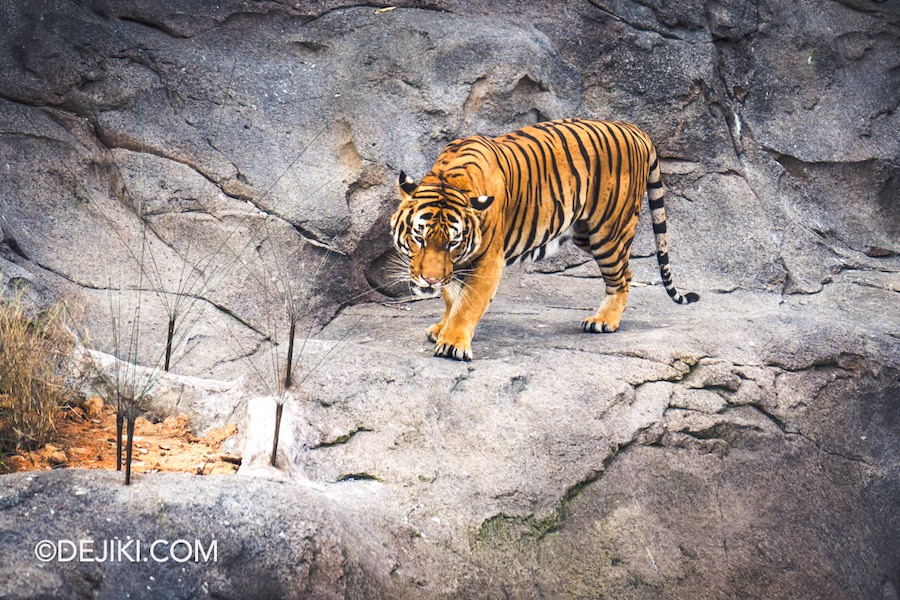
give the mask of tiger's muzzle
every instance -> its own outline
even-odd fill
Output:
[[[414,285],[425,290],[438,290],[450,282],[452,278],[452,272],[442,277],[434,278],[422,275],[415,276],[411,274],[411,278]]]

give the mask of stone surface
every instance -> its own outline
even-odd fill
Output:
[[[0,491],[0,597],[97,597],[532,598],[897,598],[900,591],[900,380],[900,244],[897,174],[900,13],[891,2],[659,1],[556,2],[397,2],[394,11],[332,0],[301,2],[0,2],[0,277],[5,288],[24,285],[37,305],[65,298],[82,319],[78,332],[107,376],[133,346],[154,382],[146,409],[157,416],[187,411],[198,430],[238,423],[231,450],[244,456],[238,477],[140,476],[126,489],[117,475],[69,470],[5,476]],[[541,265],[509,271],[474,340],[475,362],[435,360],[422,331],[439,317],[440,301],[398,302],[387,229],[400,168],[419,177],[447,141],[477,132],[497,134],[537,120],[576,115],[632,120],[651,134],[662,156],[675,285],[703,297],[696,306],[674,306],[660,287],[649,223],[639,223],[632,268],[636,280],[621,329],[612,335],[584,335],[578,325],[603,297],[596,267],[573,247]],[[219,539],[216,564],[39,563],[33,549],[41,539],[127,539]],[[296,385],[284,398],[277,395],[291,312],[299,317]],[[159,373],[169,319],[174,313],[178,332],[173,373]],[[277,468],[268,465],[276,399],[285,400]]]
[[[845,269],[897,270],[898,76],[897,14],[887,2],[831,2],[821,11],[818,3],[682,2],[555,3],[553,9],[515,4],[441,1],[420,9],[410,1],[387,13],[339,2],[265,3],[226,2],[200,8],[173,3],[1,4],[6,31],[0,51],[3,261],[5,282],[27,280],[46,294],[80,299],[97,345],[112,338],[110,290],[123,298],[124,310],[140,304],[146,333],[140,353],[147,364],[158,360],[175,296],[197,298],[178,314],[187,324],[176,366],[184,374],[236,378],[244,367],[241,356],[263,353],[285,337],[282,297],[292,297],[314,328],[327,322],[341,305],[375,297],[371,288],[402,292],[383,271],[392,252],[386,231],[399,169],[420,177],[448,140],[477,132],[497,134],[534,121],[578,114],[632,120],[658,142],[667,185],[673,249],[684,279],[698,288],[815,292],[833,272]],[[642,231],[635,249],[640,254],[652,254],[652,236]]]
[[[510,273],[475,338],[476,360],[468,364],[432,358],[423,330],[440,312],[440,299],[401,305],[363,304],[348,309],[307,345],[300,360],[302,385],[286,399],[277,470],[268,465],[275,401],[260,397],[248,400],[249,421],[238,434],[244,460],[239,475],[231,478],[139,475],[129,489],[113,474],[72,471],[6,476],[0,498],[0,546],[10,559],[0,563],[0,595],[23,598],[94,593],[101,597],[158,593],[204,597],[389,597],[393,598],[556,597],[706,598],[711,597],[895,597],[897,582],[900,487],[900,450],[895,433],[900,421],[900,359],[897,322],[872,321],[862,296],[871,292],[844,273],[817,295],[782,297],[760,291],[709,295],[686,308],[671,304],[660,285],[637,286],[619,332],[607,335],[583,334],[578,324],[601,293],[599,279],[520,270]],[[31,550],[41,539],[103,539],[130,536],[146,540],[199,537],[218,540],[219,562],[179,568],[157,565],[36,562]],[[897,292],[880,291],[881,303]]]

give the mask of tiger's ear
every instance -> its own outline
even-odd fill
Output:
[[[399,187],[401,199],[403,201],[408,201],[417,188],[417,183],[402,170],[399,175]]]
[[[474,197],[470,198],[470,202],[471,206],[477,210],[482,211],[490,207],[494,200],[494,196],[489,196],[481,195],[483,196]]]

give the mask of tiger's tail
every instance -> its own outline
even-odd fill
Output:
[[[655,148],[651,148],[650,160],[651,164],[647,186],[648,199],[657,252],[656,253],[662,281],[667,293],[676,303],[681,304],[693,303],[699,301],[699,295],[692,292],[681,295],[676,289],[673,283],[669,262],[666,213],[664,203],[664,190],[661,180],[659,163]]]

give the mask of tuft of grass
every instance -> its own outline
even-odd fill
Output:
[[[8,469],[6,458],[13,453],[14,441],[10,438],[0,437],[0,474],[7,473]],[[4,423],[6,415],[6,411],[0,403],[0,430],[4,429],[3,423]]]
[[[19,448],[30,451],[40,448],[50,441],[55,432],[55,420],[60,407],[70,400],[73,393],[67,384],[66,377],[72,359],[74,340],[66,327],[64,306],[60,303],[45,311],[38,311],[29,307],[23,292],[20,288],[11,297],[0,299],[0,454]]]

